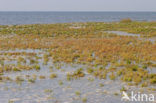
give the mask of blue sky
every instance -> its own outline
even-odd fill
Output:
[[[0,0],[0,11],[156,11],[156,0]]]

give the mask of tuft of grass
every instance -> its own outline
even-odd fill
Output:
[[[114,73],[111,73],[109,76],[109,77],[111,80],[115,80],[116,79],[116,75],[115,77]]]
[[[123,87],[119,90],[122,91],[126,91],[128,90],[124,87]]]
[[[44,92],[47,93],[52,93],[54,91],[50,89],[45,89]]]
[[[100,83],[99,86],[102,87],[105,85],[102,83]]]
[[[90,74],[94,72],[94,69],[90,68],[87,68],[87,72]]]
[[[115,91],[114,95],[117,96],[120,94],[116,92]]]
[[[33,83],[35,83],[35,79],[28,79],[28,82]]]
[[[23,82],[24,80],[21,76],[17,76],[15,80],[17,82]]]
[[[36,70],[40,70],[40,65],[35,65],[32,67],[36,69]]]
[[[22,71],[16,67],[15,68],[14,66],[13,71]]]
[[[149,83],[145,82],[141,84],[141,87],[147,87],[149,85],[147,84]]]
[[[82,100],[83,103],[86,103],[87,102],[87,98],[85,97],[83,97]]]
[[[40,75],[39,78],[41,79],[45,79],[47,77]]]
[[[53,73],[50,75],[51,80],[52,79],[57,78],[57,74]]]
[[[76,91],[75,93],[78,97],[79,96],[81,95],[80,91]]]

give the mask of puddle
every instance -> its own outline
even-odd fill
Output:
[[[134,34],[125,32],[119,31],[107,31],[108,33],[112,33],[123,36],[135,36],[140,37],[140,34]]]

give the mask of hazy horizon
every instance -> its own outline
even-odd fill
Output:
[[[1,12],[156,12],[156,11],[0,11]]]
[[[53,11],[51,12],[58,11],[56,12],[63,11],[67,12],[69,11],[74,12],[78,11],[97,12],[156,12],[156,8],[155,3],[156,5],[156,0],[119,0],[116,1],[112,0],[97,0],[99,1],[91,0],[80,0],[76,1],[70,0],[66,1],[52,0],[44,0],[46,1],[40,0],[11,0],[13,1],[7,0],[0,0],[0,11]]]

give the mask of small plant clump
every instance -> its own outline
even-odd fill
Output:
[[[29,81],[27,82],[31,83],[35,83],[35,79],[32,78],[31,80],[31,78],[27,80]]]
[[[87,98],[85,97],[83,97],[82,100],[83,103],[86,103],[87,102]]]
[[[78,97],[79,96],[81,95],[80,91],[76,91],[75,93]]]
[[[67,80],[71,80],[73,78],[77,79],[78,78],[86,76],[85,75],[85,73],[83,73],[83,69],[81,68],[78,69],[72,73],[68,73],[67,76]]]
[[[116,76],[115,77],[114,73],[111,73],[109,76],[109,77],[111,80],[115,80]]]
[[[57,78],[57,74],[52,73],[50,76],[51,79]]]
[[[24,80],[21,76],[17,76],[15,80],[17,83],[20,83],[24,81]]]
[[[40,70],[40,65],[35,65],[32,67],[36,69],[36,70]]]
[[[46,77],[42,75],[40,75],[39,78],[42,79],[46,79]]]
[[[44,92],[47,93],[52,93],[54,91],[50,89],[45,89]]]
[[[102,83],[100,83],[99,86],[102,87],[105,85]]]

